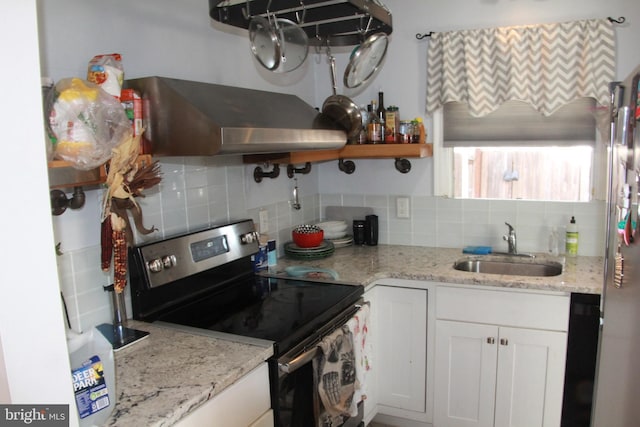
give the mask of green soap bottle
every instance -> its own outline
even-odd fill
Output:
[[[578,252],[578,236],[579,238],[578,228],[574,216],[572,216],[569,224],[566,231],[566,254],[570,256],[576,256]]]

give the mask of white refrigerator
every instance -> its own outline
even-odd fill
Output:
[[[601,306],[601,324],[595,385],[595,392],[591,426],[596,427],[628,427],[640,425],[640,233],[638,229],[638,180],[640,169],[640,128],[640,104],[639,93],[640,65],[626,80],[610,84],[611,93],[609,157],[609,180],[605,271],[604,278],[604,291]]]

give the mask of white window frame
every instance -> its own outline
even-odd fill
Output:
[[[433,127],[434,189],[434,196],[454,198],[454,157],[453,148],[443,147],[443,108],[440,108],[432,114]],[[608,153],[607,142],[603,140],[600,132],[597,132],[596,141],[594,148],[591,172],[591,200],[606,200],[607,168],[607,155]]]

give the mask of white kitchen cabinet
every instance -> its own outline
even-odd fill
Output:
[[[267,362],[260,366],[241,378],[212,399],[201,406],[176,424],[179,427],[273,427],[274,423],[270,400],[268,371]]]
[[[377,391],[378,413],[423,420],[427,408],[426,398],[427,334],[427,290],[390,286],[376,286],[376,346],[377,364],[374,359],[374,369],[377,365]]]
[[[439,427],[454,427],[559,426],[561,417],[569,307],[569,295],[513,291],[504,291],[450,287],[439,287],[437,291],[436,312],[435,379],[434,426]]]

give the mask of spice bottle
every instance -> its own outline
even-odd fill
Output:
[[[396,140],[400,125],[399,108],[396,106],[389,106],[386,111],[385,116],[385,124],[386,128],[385,133],[385,143],[394,143],[399,141]]]
[[[368,110],[366,105],[362,104],[360,108],[361,120],[362,127],[358,136],[358,144],[367,144],[367,128],[369,120],[370,112],[370,105]]]
[[[417,117],[413,120],[414,128],[414,136],[411,143],[418,143],[422,144],[426,143],[426,132],[423,121],[421,117]]]

